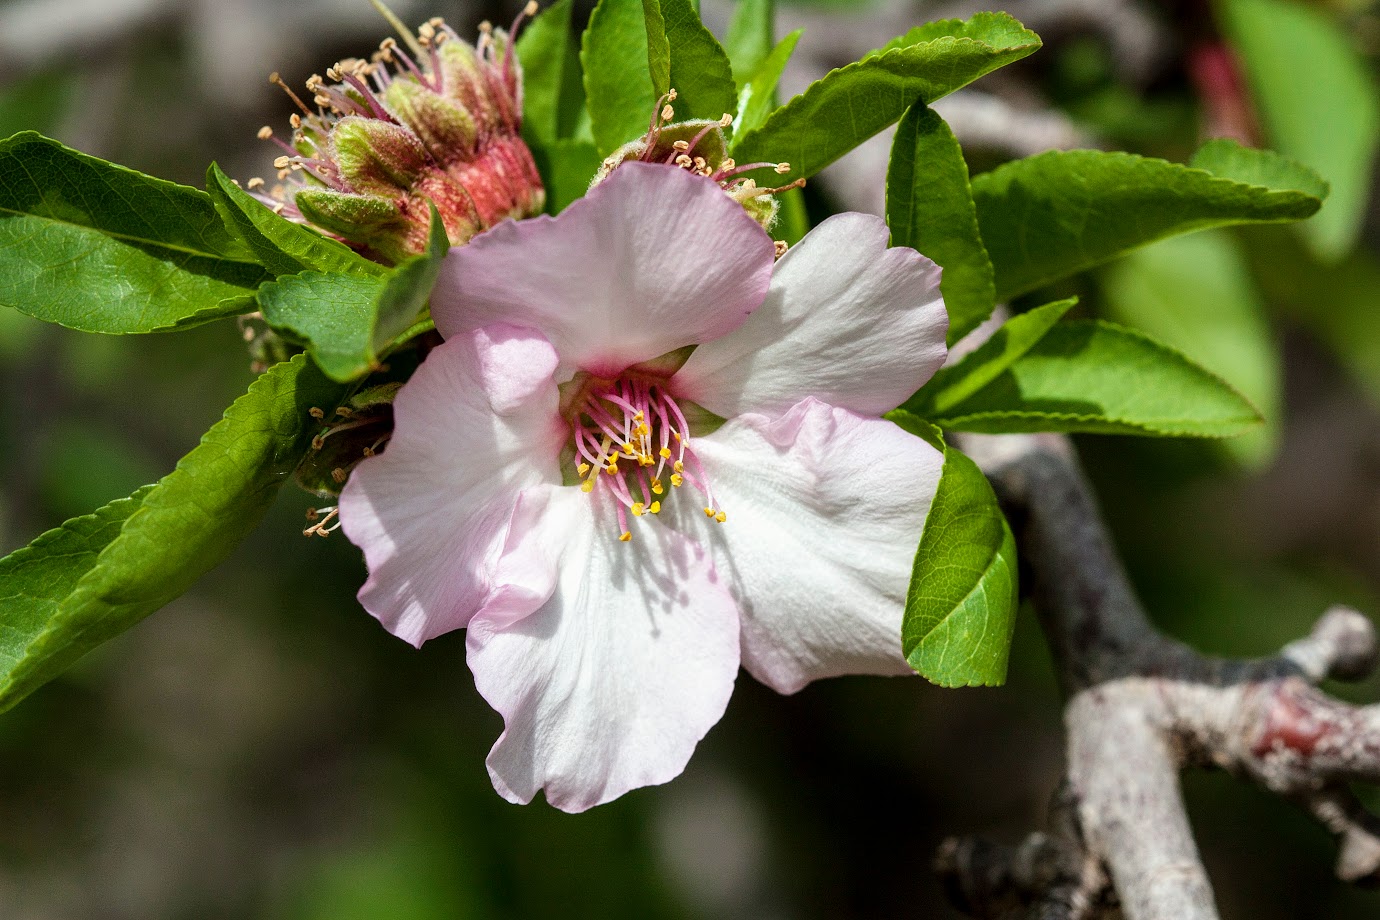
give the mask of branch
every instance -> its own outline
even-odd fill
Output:
[[[1118,905],[1126,920],[1217,920],[1212,891],[1189,826],[1177,775],[1187,767],[1219,767],[1300,803],[1339,839],[1338,875],[1349,882],[1380,881],[1380,820],[1366,812],[1347,788],[1348,781],[1380,782],[1380,706],[1355,707],[1314,689],[1325,678],[1360,679],[1378,663],[1374,625],[1357,611],[1334,606],[1309,634],[1268,659],[1244,660],[1206,657],[1153,628],[1115,552],[1068,439],[1055,435],[965,436],[963,446],[989,475],[1019,536],[1023,560],[1032,574],[1031,594],[1056,661],[1067,702],[1068,759],[1065,783],[1052,814],[1062,832],[1033,835],[1018,847],[1002,848],[976,841],[948,841],[937,862],[964,910],[982,919],[1094,920]]]

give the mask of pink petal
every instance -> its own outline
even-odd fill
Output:
[[[761,227],[711,181],[677,168],[630,162],[618,168],[611,177],[557,216],[502,224],[450,252],[430,304],[437,327],[446,338],[498,321],[536,328],[558,349],[562,381],[577,369],[612,377],[629,366],[692,344],[712,340],[739,326],[766,294],[772,268],[773,244]]]
[[[940,270],[932,261],[906,247],[888,248],[889,232],[880,217],[850,213],[833,216],[818,226],[778,262],[767,299],[739,329],[696,350],[674,379],[675,392],[726,418],[750,411],[778,416],[807,395],[865,415],[877,416],[897,406],[928,380],[944,360],[947,317],[939,289]]]
[[[342,530],[364,553],[370,575],[359,594],[360,602],[393,633],[414,644],[465,625],[492,588],[493,568],[506,540],[521,491],[541,483],[560,482],[558,456],[570,430],[558,414],[558,392],[552,376],[558,362],[552,345],[530,331],[506,326],[493,326],[451,339],[433,351],[398,394],[394,406],[396,430],[383,453],[356,466],[339,500]]]
[[[589,496],[572,487],[555,490],[541,522],[532,532],[547,547],[563,545],[558,582],[549,601],[532,615],[515,620],[510,611],[482,609],[469,624],[468,659],[481,695],[505,718],[505,730],[489,754],[488,768],[495,787],[509,801],[527,803],[543,788],[550,805],[574,813],[611,800],[632,789],[667,782],[682,771],[700,738],[720,719],[730,697],[739,662],[737,607],[704,555],[693,542],[648,517],[634,522],[632,542],[623,543],[601,492]]]
[[[900,626],[915,553],[942,468],[941,452],[892,424],[807,398],[776,419],[750,413],[731,420],[713,434],[694,442],[726,522],[716,525],[694,509],[677,515],[676,522],[710,548],[720,571],[731,573],[730,586],[741,607],[743,664],[756,678],[783,693],[793,693],[814,679],[849,674],[911,674],[901,652]]]

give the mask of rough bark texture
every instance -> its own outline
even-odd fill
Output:
[[[1365,811],[1346,785],[1350,781],[1380,782],[1380,706],[1353,707],[1314,688],[1324,678],[1359,679],[1377,665],[1377,638],[1369,618],[1341,606],[1327,611],[1309,634],[1268,659],[1240,660],[1205,657],[1154,629],[1134,595],[1067,438],[1051,435],[967,436],[962,445],[989,475],[1016,530],[1032,596],[1066,692],[1067,767],[1064,786],[1055,797],[1050,829],[1010,848],[975,840],[950,840],[936,860],[960,907],[975,917],[997,920],[1090,920],[1122,916],[1130,920],[1217,920],[1211,887],[1191,832],[1180,791],[1179,772],[1188,767],[1218,767],[1300,803],[1339,839],[1338,876],[1350,882],[1380,882],[1380,821]]]

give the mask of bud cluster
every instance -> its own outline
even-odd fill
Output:
[[[723,130],[732,124],[732,115],[724,114],[720,120],[695,120],[676,122],[673,104],[678,94],[673,88],[657,104],[657,110],[645,135],[625,145],[605,159],[592,184],[598,185],[624,162],[659,163],[684,169],[715,181],[765,229],[770,231],[780,207],[775,195],[805,185],[804,178],[780,187],[761,187],[745,174],[762,169],[770,169],[780,176],[790,171],[790,164],[763,162],[739,165],[728,154],[728,144]]]
[[[260,138],[276,141],[286,154],[275,160],[280,184],[265,193],[263,180],[251,180],[248,187],[285,217],[312,224],[392,262],[425,251],[430,219],[429,201],[436,204],[452,244],[460,244],[503,219],[531,217],[543,210],[545,194],[530,152],[521,138],[522,95],[520,67],[514,55],[510,33],[483,24],[477,47],[462,40],[439,18],[423,24],[416,37],[406,36],[407,49],[392,39],[385,40],[370,60],[348,59],[306,82],[316,108],[310,108],[275,73],[270,79],[285,89],[302,111],[292,116],[291,142],[275,138],[271,127],[260,130]]]

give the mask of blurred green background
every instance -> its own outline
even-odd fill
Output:
[[[1044,643],[1028,610],[1021,615],[1008,686],[993,690],[942,691],[915,679],[838,679],[783,699],[743,676],[725,719],[704,741],[683,778],[578,816],[503,803],[491,790],[482,761],[502,722],[474,693],[458,633],[414,650],[386,634],[352,599],[365,570],[348,541],[300,536],[310,497],[288,489],[256,536],[190,593],[0,718],[0,917],[20,920],[596,918],[955,918],[928,866],[945,835],[978,833],[1012,841],[1039,824],[1061,769],[1060,703]],[[1161,626],[1210,653],[1267,654],[1301,633],[1332,602],[1380,611],[1380,277],[1371,188],[1374,94],[1369,83],[1380,23],[1370,5],[1339,0],[1306,6],[1292,51],[1257,47],[1238,59],[1252,98],[1213,70],[1224,12],[1193,2],[1013,0],[1003,6],[1046,37],[1046,50],[942,107],[978,170],[1050,145],[1093,144],[1183,159],[1205,135],[1234,132],[1314,161],[1335,185],[1324,229],[1200,235],[1152,248],[1070,285],[1088,312],[1152,329],[1238,384],[1272,416],[1267,431],[1230,445],[1084,438],[1080,443],[1130,568]],[[145,172],[197,185],[212,158],[241,179],[267,171],[275,150],[253,138],[260,123],[284,124],[290,107],[264,80],[275,69],[292,83],[375,44],[385,30],[365,0],[0,0],[0,137],[28,127]],[[0,310],[0,551],[163,475],[252,379],[233,322],[174,335],[119,338],[81,335]],[[1333,881],[1329,837],[1289,805],[1220,775],[1191,775],[1186,784],[1192,817],[1226,918],[1368,918],[1380,915],[1380,897]],[[790,91],[919,21],[1003,4],[823,1],[783,6],[780,29],[808,28],[786,85]],[[812,212],[876,206],[886,140],[839,164],[808,189]],[[464,33],[486,17],[506,23],[520,3],[395,3],[410,22],[442,14]],[[1270,87],[1271,68],[1304,68],[1321,82],[1297,99]],[[704,0],[706,20],[721,28],[729,5]],[[1340,691],[1373,701],[1380,682]],[[1231,39],[1251,43],[1248,22]]]

